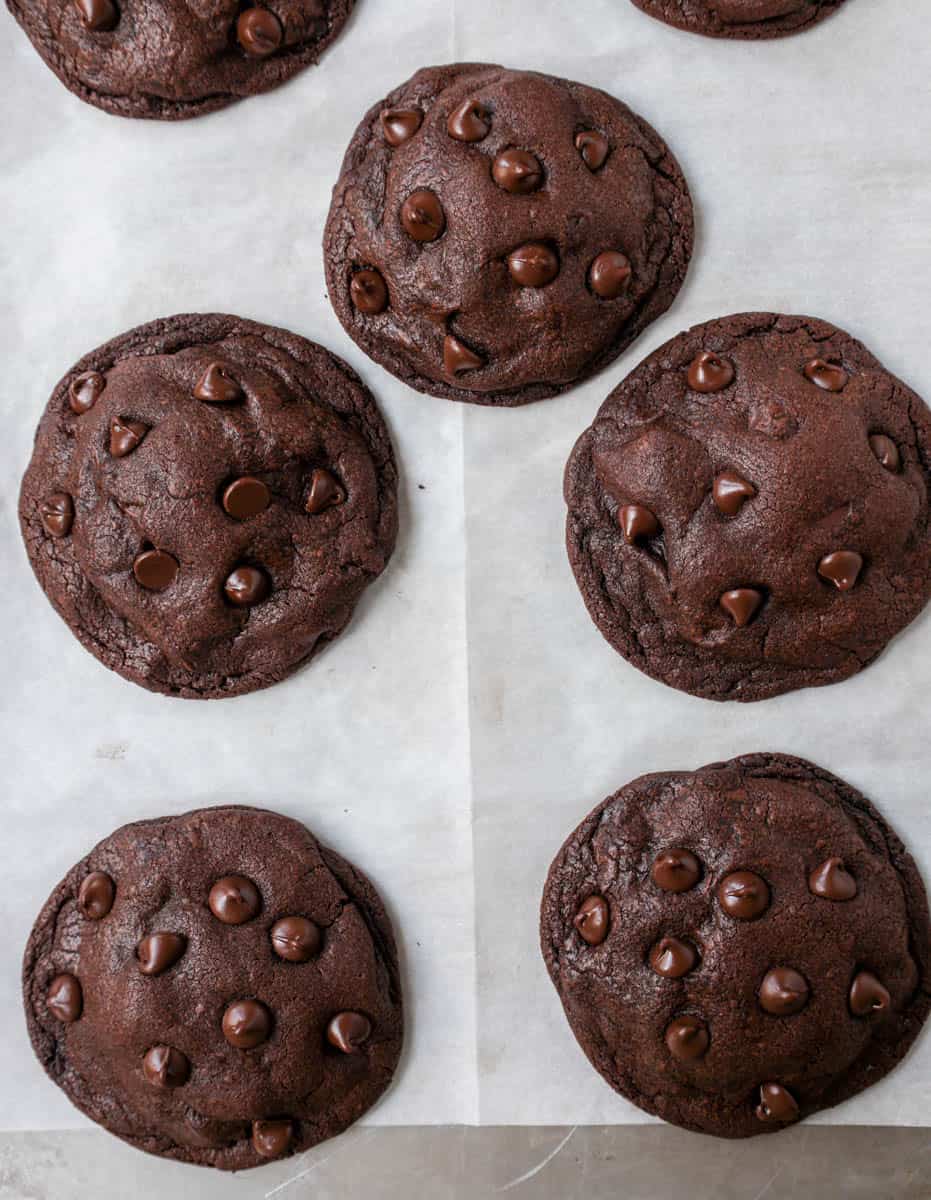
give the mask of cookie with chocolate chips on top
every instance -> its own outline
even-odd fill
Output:
[[[373,398],[350,368],[318,345],[285,331],[229,316],[192,314],[156,321],[122,335],[83,358],[58,384],[43,416],[20,496],[21,527],[32,567],[53,605],[85,647],[109,668],[151,690],[189,698],[218,698],[253,691],[284,679],[343,631],[364,588],[382,572],[393,549],[397,529],[396,470],[389,436]]]
[[[476,63],[423,69],[366,113],[349,147],[334,193],[323,244],[329,296],[345,329],[369,356],[412,387],[438,397],[510,407],[559,394],[606,366],[672,303],[683,281],[693,246],[692,202],[679,166],[656,132],[618,100],[594,88],[541,74]]]
[[[40,913],[26,948],[23,977],[26,1018],[35,1053],[52,1079],[85,1115],[140,1150],[189,1163],[236,1171],[302,1152],[343,1131],[370,1108],[389,1085],[398,1062],[404,1029],[395,940],[381,900],[369,880],[295,821],[262,809],[223,807],[126,825],[107,838],[69,872]]]
[[[931,931],[926,894],[914,861],[871,803],[840,779],[806,761],[779,754],[755,754],[689,772],[654,774],[637,779],[598,806],[568,839],[551,866],[542,901],[540,946],[573,1033],[594,1067],[614,1089],[648,1112],[687,1129],[733,1139],[771,1133],[854,1096],[889,1073],[909,1050],[928,1015],[931,998]]]
[[[591,617],[612,646],[639,669],[673,687],[708,699],[755,701],[792,690],[842,681],[873,662],[890,640],[917,616],[931,596],[931,523],[929,517],[931,414],[920,398],[884,368],[860,342],[822,320],[757,313],[716,319],[679,335],[644,360],[614,391],[573,450],[565,475],[568,556]]]
[[[811,27],[837,11],[845,0],[631,0],[636,6],[657,19],[684,30],[714,37],[749,40],[779,37],[802,31]]]

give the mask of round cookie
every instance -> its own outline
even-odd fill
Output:
[[[340,1133],[370,1108],[388,1086],[398,1061],[402,1039],[402,1008],[394,937],[382,903],[368,880],[295,821],[262,809],[223,807],[131,824],[116,831],[71,870],[43,907],[26,946],[23,975],[25,1014],[33,1047],[47,1073],[83,1113],[130,1144],[165,1158],[238,1171],[309,1148]]]
[[[422,70],[365,114],[346,154],[325,231],[324,252],[329,296],[345,329],[368,355],[413,388],[441,397],[489,405],[512,406],[556,395],[603,368],[671,304],[684,279],[694,239],[691,200],[679,166],[655,132],[618,100],[592,88],[541,74],[478,64],[462,64]]]
[[[192,698],[233,696],[267,686],[289,675],[344,628],[362,591],[385,567],[397,536],[396,471],[389,436],[371,395],[345,363],[302,337],[231,316],[194,314],[159,320],[130,331],[87,355],[58,384],[43,416],[20,496],[20,522],[33,569],[52,603],[82,643],[105,665],[151,690]]]
[[[690,772],[647,775],[629,784],[596,808],[567,841],[549,869],[541,910],[541,949],[575,1036],[593,1065],[613,1088],[648,1112],[686,1128],[723,1137],[747,1137],[774,1131],[853,1096],[888,1073],[907,1052],[927,1016],[931,999],[931,932],[926,895],[914,862],[871,804],[842,781],[806,761],[777,754],[756,754]]]
[[[631,0],[635,5],[649,15],[684,30],[714,37],[749,40],[779,37],[805,30],[837,11],[844,0]]]
[[[798,688],[839,682],[863,668],[921,611],[931,593],[931,539],[928,496],[931,455],[931,414],[917,395],[886,371],[861,343],[823,321],[770,314],[744,314],[711,321],[677,336],[641,363],[614,391],[571,453],[565,477],[568,555],[590,614],[608,641],[638,668],[673,687],[708,699],[754,701]]]
[[[316,62],[347,22],[355,0],[265,0],[257,6],[232,0],[200,0],[196,5],[183,0],[8,0],[6,4],[48,66],[78,98],[118,116],[167,120],[186,119],[216,110],[245,97],[270,90]]]

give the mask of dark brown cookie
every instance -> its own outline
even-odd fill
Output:
[[[258,808],[224,807],[123,826],[71,870],[45,904],[26,947],[23,976],[26,1016],[34,1050],[51,1078],[86,1115],[138,1149],[186,1162],[235,1171],[304,1150],[343,1131],[373,1105],[391,1081],[402,1042],[402,1009],[395,945],[389,920],[374,888],[360,873],[293,820]]]
[[[386,566],[396,535],[396,473],[389,436],[371,395],[344,362],[297,335],[230,316],[194,314],[155,321],[118,337],[83,358],[56,387],[39,427],[33,458],[23,481],[19,507],[23,535],[33,568],[50,601],[83,644],[108,667],[154,691],[194,698],[226,697],[268,686],[289,675],[344,628],[362,591]]]
[[[821,320],[766,314],[741,314],[694,327],[651,354],[611,395],[570,456],[565,481],[568,552],[591,617],[614,648],[647,674],[683,691],[711,699],[753,701],[798,688],[839,682],[862,669],[920,612],[931,594],[931,538],[928,495],[931,458],[931,414],[917,395],[886,371],[861,343]]]
[[[913,860],[871,804],[841,780],[801,759],[760,753],[691,772],[649,775],[634,781],[596,808],[568,840],[551,866],[541,905],[542,952],[573,1031],[588,1058],[610,1085],[646,1111],[686,1128],[727,1138],[771,1132],[853,1096],[888,1073],[907,1052],[927,1016],[931,999],[931,930],[925,891]]]
[[[715,37],[750,40],[779,37],[805,30],[837,11],[844,0],[631,0],[636,6],[657,19],[684,30]]]
[[[692,210],[688,190],[677,163],[654,131],[617,99],[593,88],[540,74],[469,63],[422,70],[368,112],[351,141],[335,191],[323,244],[330,298],[346,330],[370,356],[410,386],[440,397],[491,405],[517,405],[558,394],[604,367],[673,302],[685,275],[692,248]]]
[[[256,7],[233,0],[205,0],[195,5],[182,0],[7,0],[7,5],[46,63],[70,91],[86,102],[119,116],[173,120],[197,116],[221,108],[241,98],[271,90],[316,61],[345,25],[355,0],[270,0]]]

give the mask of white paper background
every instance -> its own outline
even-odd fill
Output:
[[[5,120],[0,135],[0,350],[6,487],[0,490],[3,766],[5,778],[0,970],[0,1128],[61,1128],[87,1125],[39,1070],[19,1016],[19,957],[35,912],[72,862],[123,821],[229,800],[268,805],[297,817],[373,876],[396,920],[402,943],[409,1015],[408,1047],[398,1081],[369,1123],[634,1123],[647,1118],[600,1083],[575,1045],[537,951],[537,905],[546,869],[564,837],[597,801],[633,776],[768,748],[802,754],[841,774],[877,801],[931,876],[931,808],[927,796],[931,617],[921,618],[876,665],[849,683],[750,706],[703,703],[651,682],[613,654],[586,616],[562,548],[561,470],[572,444],[611,387],[647,353],[687,324],[746,308],[803,311],[844,324],[923,395],[931,396],[927,325],[931,227],[931,63],[926,0],[849,0],[841,14],[807,35],[758,45],[718,43],[678,33],[646,18],[624,0],[360,1],[354,20],[323,62],[278,92],[178,125],[117,120],[75,101],[49,73],[6,13],[0,18]],[[85,351],[137,322],[187,309],[227,311],[290,328],[342,353],[373,387],[391,425],[403,475],[400,547],[383,579],[367,594],[350,629],[313,667],[269,692],[205,705],[152,696],[99,667],[54,615],[32,579],[15,525],[16,492],[41,407],[58,377]],[[460,58],[539,68],[601,86],[626,100],[665,135],[692,184],[699,231],[691,274],[675,308],[601,377],[566,396],[517,411],[485,411],[416,395],[366,360],[342,332],[325,299],[319,239],[343,150],[363,110],[420,66]],[[820,1119],[830,1123],[927,1124],[931,1043],[926,1036],[891,1079]]]

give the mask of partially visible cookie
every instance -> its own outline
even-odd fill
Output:
[[[171,120],[193,117],[216,110],[242,98],[270,90],[317,60],[347,22],[355,0],[264,0],[260,6],[237,0],[26,0],[7,0],[7,5],[47,65],[70,91],[81,99],[117,116]]]
[[[631,0],[635,5],[653,17],[684,30],[715,37],[751,40],[784,36],[807,29],[835,12],[845,0]]]
[[[323,243],[329,296],[344,327],[367,354],[412,387],[436,396],[488,405],[518,405],[558,394],[604,367],[671,304],[684,279],[693,246],[692,206],[682,171],[658,134],[621,102],[595,88],[537,73],[475,63],[423,69],[366,113],[350,144],[335,191]]]
[[[573,450],[565,474],[569,558],[591,616],[610,644],[639,669],[676,688],[710,699],[751,701],[845,679],[871,663],[891,639],[915,618],[931,596],[931,526],[929,522],[931,414],[918,396],[890,373],[854,338],[821,320],[757,313],[720,318],[682,333],[645,359],[612,393]]]
[[[872,804],[841,780],[802,759],[758,753],[694,771],[648,775],[634,781],[598,806],[568,839],[550,869],[541,904],[542,952],[573,1031],[590,1061],[611,1086],[640,1107],[679,1126],[723,1137],[747,1137],[775,1131],[857,1094],[890,1072],[916,1039],[931,1005],[931,932],[926,894],[914,862]]]
[[[393,548],[397,528],[396,471],[389,436],[372,396],[347,365],[316,344],[282,330],[230,316],[191,314],[153,322],[124,334],[84,357],[57,385],[42,420],[19,500],[22,530],[32,565],[49,599],[83,644],[109,668],[152,690],[196,699],[231,696],[268,686],[286,677],[343,630],[362,591],[384,569]]]
[[[248,1168],[307,1149],[341,1132],[370,1108],[389,1084],[398,1061],[402,1038],[402,1009],[394,937],[382,903],[368,880],[295,821],[261,809],[225,807],[131,824],[116,831],[71,870],[42,909],[25,950],[23,977],[26,1018],[35,1052],[51,1078],[86,1115],[133,1146],[164,1157],[227,1170]]]

